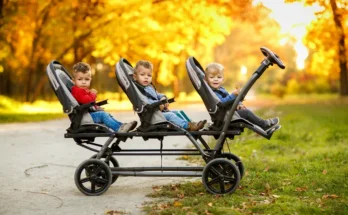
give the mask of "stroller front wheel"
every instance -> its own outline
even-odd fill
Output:
[[[238,168],[240,173],[241,179],[243,178],[245,170],[244,166],[240,158],[236,155],[232,153],[222,153],[221,156],[223,158],[225,158],[229,160],[233,160],[235,163],[235,164]]]
[[[112,180],[112,174],[109,166],[103,161],[95,159],[90,159],[81,163],[78,167],[75,172],[75,183],[77,187],[80,191],[86,195],[91,196],[95,196],[103,194],[108,189],[111,184]]]
[[[239,184],[240,180],[240,174],[237,166],[230,161],[222,158],[218,158],[211,161],[205,166],[203,170],[202,181],[207,191],[212,194],[226,194],[233,193],[237,188]]]
[[[111,168],[115,167],[119,167],[119,164],[116,158],[110,155],[107,159],[107,156],[105,155],[100,159],[103,161]],[[118,176],[119,175],[114,175],[112,176],[112,180],[111,184],[112,184],[117,180]],[[91,159],[95,159],[97,156],[97,154],[96,154],[92,156]]]

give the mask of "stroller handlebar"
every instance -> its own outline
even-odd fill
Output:
[[[278,55],[274,53],[267,48],[265,47],[261,47],[260,49],[264,56],[268,58],[271,62],[277,64],[281,69],[285,69],[285,66],[280,59]]]

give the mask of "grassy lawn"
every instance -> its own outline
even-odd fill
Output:
[[[242,160],[246,170],[246,174],[241,181],[238,189],[233,194],[224,196],[208,194],[204,188],[200,178],[196,181],[153,188],[153,193],[149,195],[154,201],[145,203],[144,210],[149,214],[215,214],[348,214],[348,105],[337,102],[323,102],[319,103],[282,105],[269,109],[260,110],[259,114],[266,117],[278,115],[281,119],[282,129],[276,132],[271,140],[267,140],[247,130],[240,136],[236,136],[235,140],[229,140],[230,148],[233,153],[238,155]],[[203,161],[200,157],[192,162]]]
[[[62,118],[67,117],[66,114],[60,113],[38,113],[34,114],[16,113],[0,113],[0,124],[3,123],[23,122],[35,122],[49,120],[58,119]]]

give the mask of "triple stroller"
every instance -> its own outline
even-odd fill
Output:
[[[90,158],[82,162],[76,169],[74,178],[77,188],[83,193],[90,196],[100,195],[107,191],[111,184],[115,182],[119,176],[181,177],[201,177],[204,186],[209,193],[216,194],[226,194],[233,193],[237,188],[244,173],[244,166],[240,158],[236,154],[223,152],[223,148],[226,138],[233,139],[235,135],[241,135],[246,127],[269,140],[272,136],[273,132],[282,126],[278,125],[266,132],[256,125],[240,117],[236,111],[238,103],[242,101],[252,86],[268,67],[275,64],[284,69],[284,65],[277,55],[265,47],[260,47],[261,51],[265,57],[257,69],[242,89],[234,102],[222,103],[204,80],[204,69],[194,57],[190,57],[186,62],[186,69],[193,86],[201,97],[211,117],[212,124],[206,129],[199,131],[188,131],[171,123],[166,120],[159,109],[163,101],[150,104],[136,86],[133,79],[133,67],[126,59],[121,58],[115,67],[116,79],[132,104],[134,111],[138,114],[141,123],[136,129],[130,132],[114,132],[104,125],[94,123],[87,110],[94,105],[105,105],[107,101],[79,105],[71,93],[71,89],[74,84],[68,71],[57,61],[52,61],[47,67],[47,74],[51,86],[63,107],[64,113],[68,114],[71,123],[64,138],[73,138],[77,145],[97,153]],[[173,155],[180,156],[185,155],[189,156],[200,155],[207,165],[200,167],[168,167],[164,166],[144,167],[121,167],[116,157],[121,156],[144,156],[151,155],[166,156]],[[124,149],[120,147],[120,143],[134,137],[141,137],[145,141],[157,138],[160,142],[160,149]],[[163,149],[163,139],[167,136],[185,136],[193,145],[195,149]],[[213,136],[216,141],[214,147],[210,147],[202,136]],[[102,144],[95,143],[95,139],[100,137],[107,137],[106,143]]]

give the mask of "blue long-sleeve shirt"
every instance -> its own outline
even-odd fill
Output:
[[[212,89],[214,93],[215,93],[222,103],[224,103],[228,101],[235,100],[236,98],[237,97],[233,94],[229,94],[226,90],[225,88],[221,87],[217,88],[219,89]]]
[[[146,98],[147,96],[147,102],[148,100],[149,104],[151,104],[160,100],[162,99],[160,98],[166,97],[165,95],[157,92],[156,91],[152,86],[147,86],[145,87],[144,88]]]

